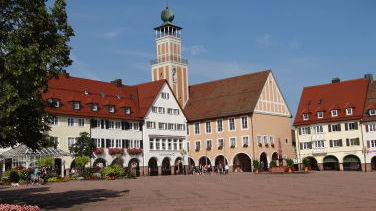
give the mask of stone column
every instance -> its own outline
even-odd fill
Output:
[[[339,163],[339,167],[340,171],[341,171],[345,170],[343,168],[343,163]]]
[[[318,166],[321,172],[322,171],[324,170],[324,166],[323,163],[318,163]]]
[[[175,166],[171,166],[171,175],[175,175]]]
[[[158,175],[162,175],[162,167],[160,166],[158,166]]]
[[[366,168],[367,173],[368,172],[372,172],[373,171],[372,168],[372,164],[371,163],[367,163],[365,164]]]

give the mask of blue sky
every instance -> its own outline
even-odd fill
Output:
[[[327,83],[334,77],[339,77],[343,80],[363,77],[366,72],[376,74],[376,0],[266,0],[262,1],[248,0],[169,0],[169,6],[175,14],[174,24],[183,27],[183,56],[189,60],[189,83],[193,84],[268,69],[272,69],[282,91],[294,116],[302,89],[305,86]],[[67,0],[69,21],[75,31],[76,36],[71,39],[73,65],[69,69],[70,75],[105,81],[121,78],[127,85],[151,81],[149,61],[155,57],[154,27],[161,24],[160,13],[166,4],[166,0],[113,0],[109,1],[89,0]]]

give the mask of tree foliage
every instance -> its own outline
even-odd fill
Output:
[[[93,157],[93,153],[96,148],[96,143],[91,139],[90,134],[89,134],[86,132],[82,132],[81,134],[80,132],[80,137],[76,138],[76,142],[69,148],[70,152],[76,157],[80,156],[84,156]]]
[[[66,5],[64,0],[54,0],[51,8],[47,7],[47,0],[0,0],[0,104],[0,147],[7,147],[16,145],[22,143],[33,149],[48,146],[51,142],[47,135],[47,131],[50,129],[48,124],[51,120],[50,116],[45,110],[47,103],[42,100],[42,93],[48,90],[48,78],[56,77],[60,74],[66,74],[65,68],[73,62],[69,57],[71,47],[68,44],[70,37],[74,35],[72,28],[67,22]]]
[[[41,167],[43,167],[52,168],[54,163],[54,159],[51,157],[43,157],[39,159],[37,165]]]

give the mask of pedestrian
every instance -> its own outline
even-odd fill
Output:
[[[34,176],[33,180],[33,184],[38,183],[39,183],[39,169],[37,166],[34,170],[34,175],[32,176]]]
[[[225,166],[225,174],[228,174],[229,170],[229,167],[227,163]]]
[[[223,168],[221,163],[219,163],[218,168],[218,173],[222,174],[222,172]]]

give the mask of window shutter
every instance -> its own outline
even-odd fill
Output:
[[[328,131],[331,132],[331,128],[332,129],[330,124],[329,126],[328,124]]]
[[[330,147],[333,147],[333,140],[330,140]]]
[[[308,134],[311,134],[311,129],[312,128],[308,127]]]
[[[139,130],[142,131],[142,123],[139,123]]]
[[[370,142],[371,141],[367,140],[367,148],[370,148]]]
[[[356,138],[356,145],[360,145],[360,143],[359,138]]]
[[[367,132],[369,132],[369,125],[365,125],[366,131]]]
[[[339,139],[339,146],[343,147],[341,146],[343,146],[342,141],[342,139]]]
[[[349,140],[347,137],[346,142],[346,146],[349,146],[350,145]]]
[[[105,148],[103,147],[105,147],[105,143],[104,139],[101,139],[101,147]]]
[[[143,149],[143,142],[144,141],[140,140],[140,148]]]
[[[300,143],[300,148],[302,151],[303,147],[303,143]]]
[[[108,129],[109,129],[109,121],[107,119],[105,122],[105,128]]]
[[[338,131],[341,131],[341,124],[338,124]]]
[[[358,124],[359,123],[355,122],[355,130],[358,130]]]
[[[348,123],[345,123],[345,130],[348,131]]]
[[[301,128],[298,128],[298,132],[300,136],[301,134]]]
[[[129,148],[129,140],[128,139],[124,141],[127,143],[125,144],[126,148]]]
[[[309,142],[308,145],[308,149],[312,149],[312,142]]]

